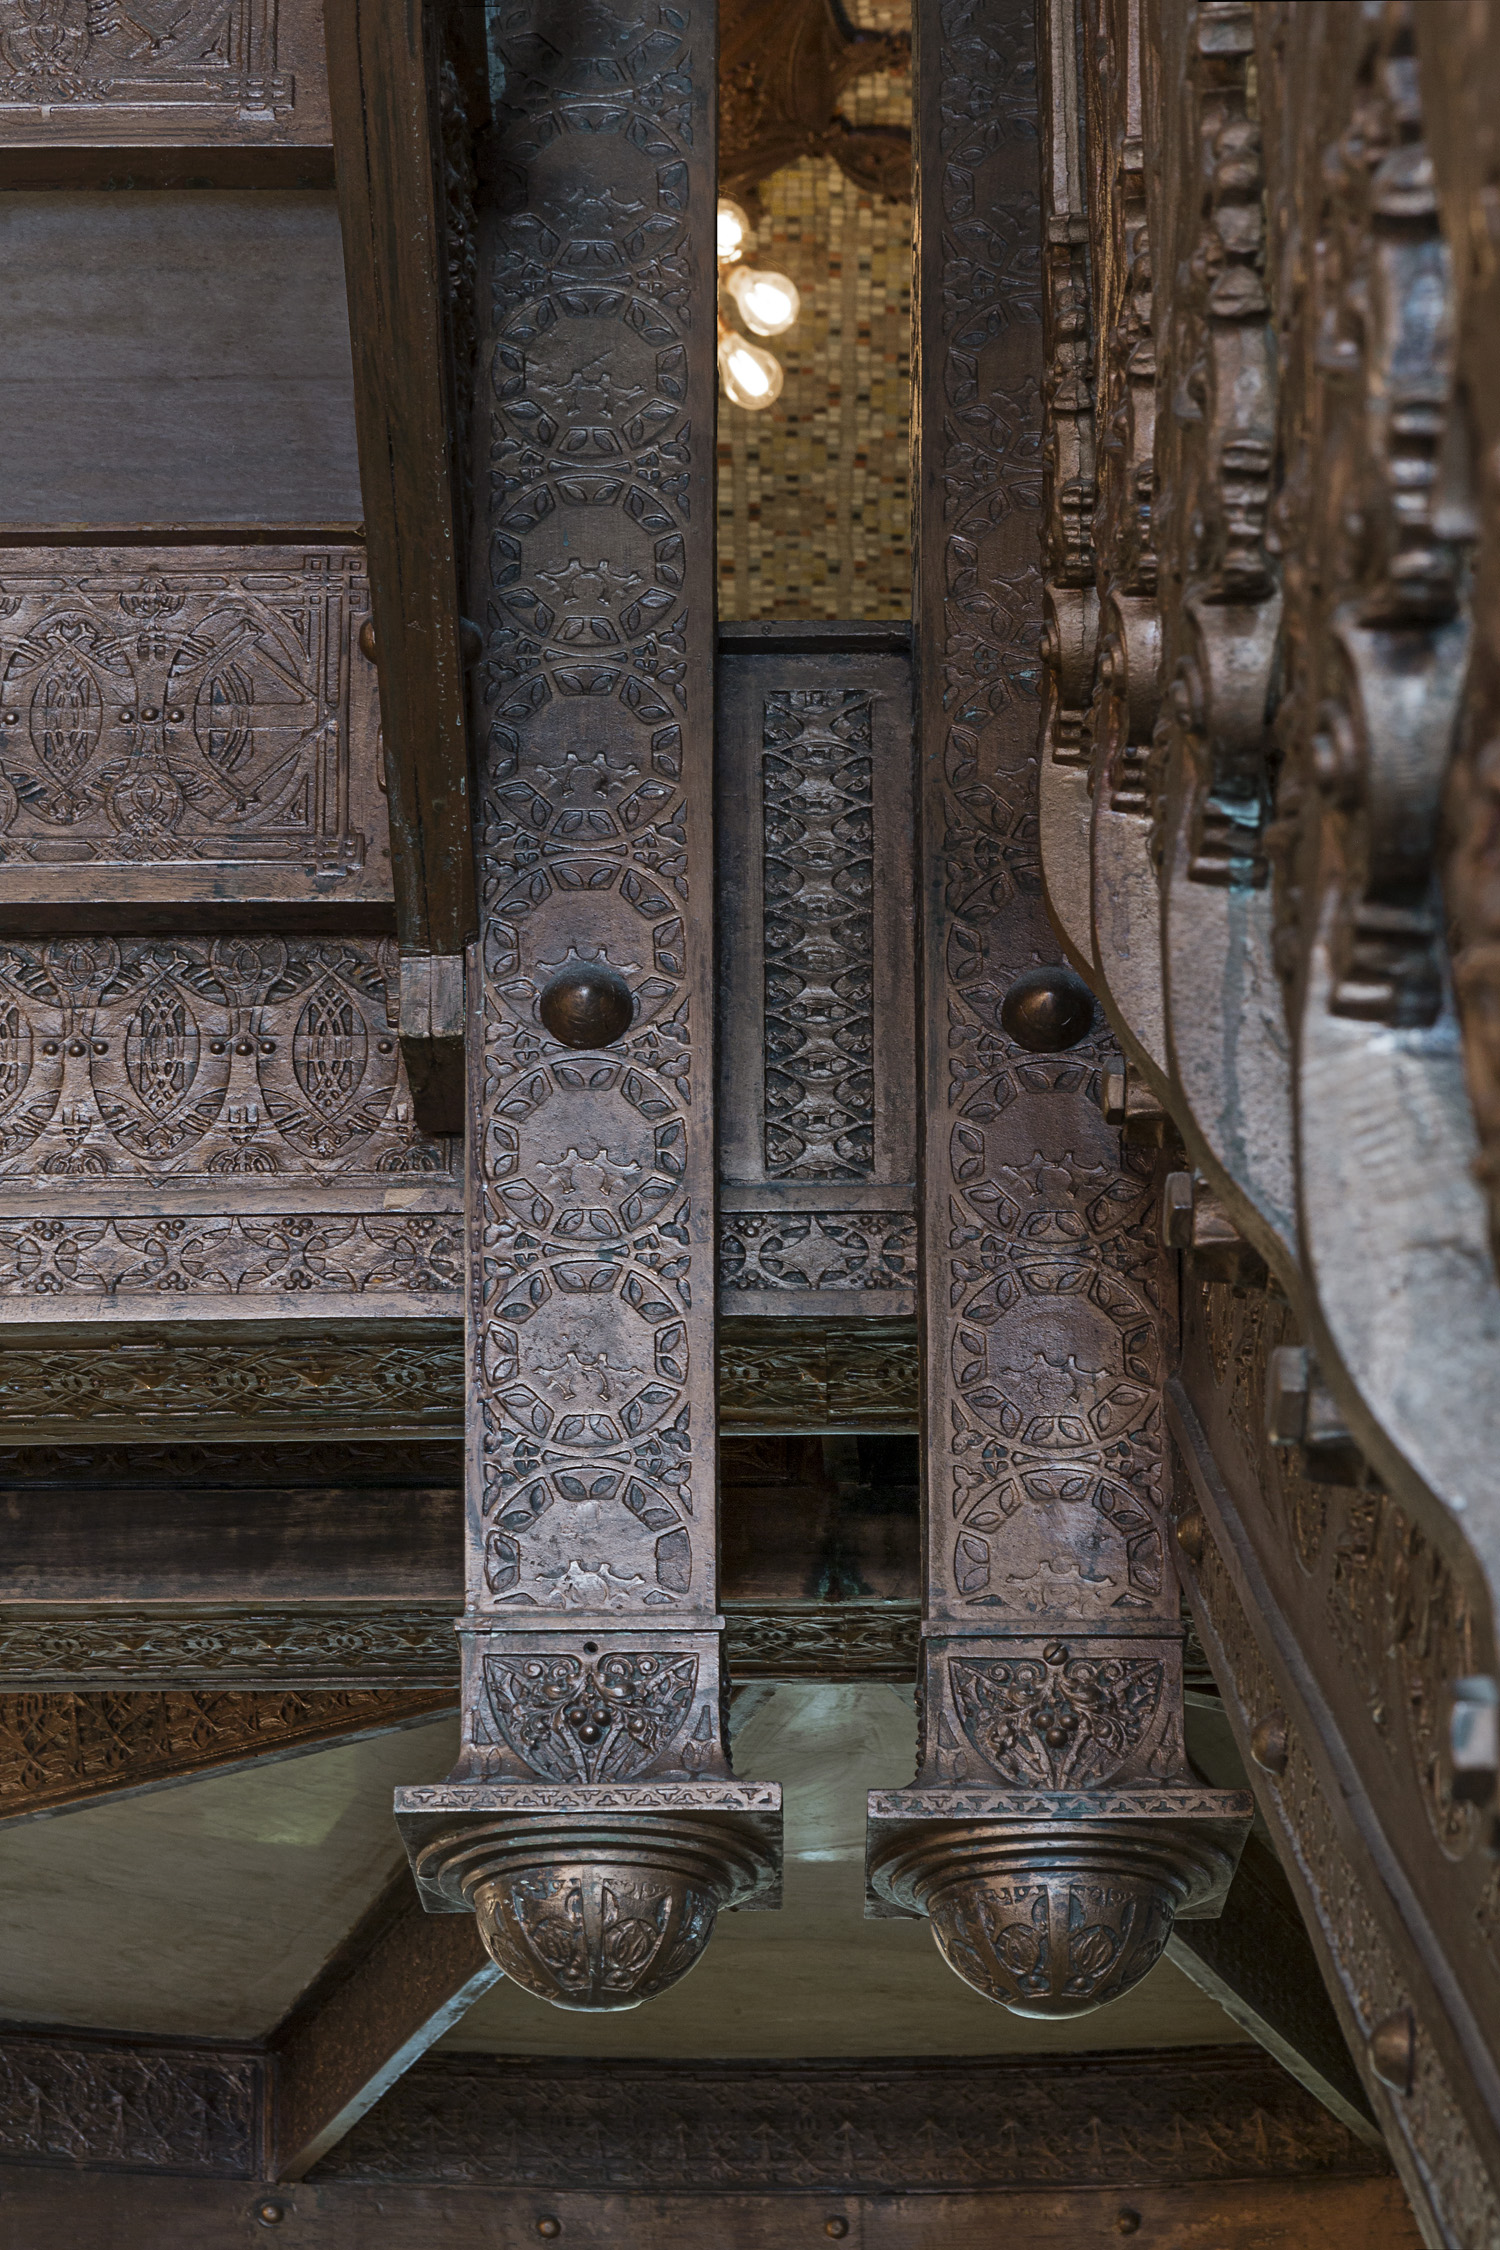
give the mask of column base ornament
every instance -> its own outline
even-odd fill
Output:
[[[520,1784],[454,1784],[400,1789],[395,1811],[423,1900],[431,1912],[474,1912],[485,1949],[505,1974],[534,1995],[567,2009],[593,2011],[632,2008],[668,1989],[692,1968],[709,1944],[719,1910],[780,1905],[781,1795],[778,1784],[707,1781],[682,1784],[539,1786]]]
[[[1254,1813],[1250,1794],[1186,1788],[1133,1789],[1101,1795],[918,1786],[868,1797],[867,1912],[879,1916],[926,1916],[943,1959],[969,1987],[1020,2016],[1054,2018],[1081,2016],[1119,1997],[1142,1980],[1160,1957],[1177,1918],[1215,1918],[1220,1912]]]

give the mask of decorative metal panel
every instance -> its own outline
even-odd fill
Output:
[[[394,941],[240,936],[164,938],[98,934],[29,941],[0,939],[0,1208],[9,1182],[30,1210],[71,1193],[103,1189],[116,1213],[125,1182],[179,1187],[215,1181],[273,1196],[291,1181],[443,1180],[455,1176],[455,1145],[423,1136],[412,1119],[395,1029],[398,966]]]
[[[737,1316],[888,1317],[913,1311],[916,1247],[912,1095],[914,982],[910,684],[901,628],[856,626],[737,628],[724,638],[720,662],[718,756],[720,1001],[726,1032],[720,1047],[720,1285],[724,1312]]]
[[[863,1179],[873,1174],[873,700],[869,691],[844,687],[774,693],[765,698],[763,755],[765,1087],[763,1101],[764,1154],[768,1177],[803,1180]]]
[[[151,147],[293,145],[327,141],[328,125],[321,9],[314,0],[197,0],[189,6],[137,5],[128,12],[98,7],[89,0],[32,0],[7,7],[0,22],[0,146],[144,144]]]
[[[713,913],[709,769],[713,616],[695,557],[710,554],[711,518],[693,499],[714,379],[693,293],[701,66],[685,19],[672,14],[632,54],[623,93],[603,106],[561,62],[534,79],[516,54],[517,104],[503,119],[509,158],[531,182],[527,209],[489,222],[479,255],[489,270],[490,327],[481,342],[489,527],[476,603],[488,625],[479,685],[485,722],[477,805],[482,938],[471,976],[475,1125],[471,1265],[473,1374],[471,1603],[478,1613],[558,1609],[713,1612],[712,1002],[708,944],[688,944],[688,917]],[[547,1036],[536,1008],[547,981],[577,962],[606,964],[630,983],[634,1020],[619,1045],[583,1054]],[[507,33],[533,52],[521,10]]]
[[[362,550],[259,547],[98,549],[57,547],[0,550],[0,911],[137,904],[325,903],[344,908],[392,897],[375,675],[356,643],[369,606]]]

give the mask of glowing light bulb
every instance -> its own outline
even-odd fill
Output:
[[[717,259],[720,264],[733,264],[743,257],[745,245],[752,233],[749,217],[741,205],[731,199],[721,197],[717,204]]]
[[[748,326],[758,335],[771,336],[782,334],[793,326],[800,314],[800,294],[795,284],[784,274],[759,270],[742,265],[728,277],[726,285]]]
[[[751,411],[767,408],[779,395],[784,383],[784,371],[776,357],[735,332],[727,329],[721,332],[718,350],[718,362],[725,392],[732,403]]]

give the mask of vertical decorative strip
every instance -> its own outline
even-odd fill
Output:
[[[485,630],[476,818],[482,938],[470,963],[468,1554],[461,1762],[445,1789],[401,1792],[402,1824],[429,1904],[477,1911],[486,1945],[516,1981],[567,2006],[630,2006],[676,1980],[702,1953],[719,1903],[768,1897],[780,1792],[731,1780],[723,1729],[716,1577],[712,868],[714,262],[714,22],[711,0],[638,16],[562,15],[526,0],[492,11],[491,32],[507,73],[477,232],[480,285],[474,614]]]
[[[803,1180],[862,1180],[874,1177],[873,978],[874,973],[872,695],[856,688],[785,691],[768,696],[764,709],[763,818],[764,822],[765,1160],[767,1177]]]
[[[921,1302],[928,1527],[921,1766],[911,1789],[871,1794],[870,1867],[874,1910],[927,1914],[948,1963],[981,1993],[1030,2015],[1073,2015],[1119,1995],[1155,1964],[1177,1912],[1216,1913],[1250,1817],[1248,1797],[1198,1789],[1185,1762],[1181,1728],[1182,1635],[1164,1511],[1161,1392],[1171,1273],[1158,1241],[1150,1169],[1105,1126],[1095,1098],[1106,1044],[1092,1036],[1088,1010],[1031,1011],[1038,983],[1060,1001],[1077,990],[1042,914],[1037,825],[1039,678],[1040,203],[1033,16],[1027,0],[941,0],[918,21],[918,585],[924,1141]]]

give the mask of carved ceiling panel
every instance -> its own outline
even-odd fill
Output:
[[[347,908],[392,897],[374,669],[357,647],[369,604],[363,552],[354,548],[56,548],[0,551],[0,919],[35,930],[40,907],[56,928],[70,906],[310,904]]]
[[[99,8],[84,0],[8,0],[0,14],[0,147],[117,145],[250,147],[319,144],[328,140],[326,72],[322,48],[322,11],[316,0],[192,0],[190,5],[135,5],[129,13]]]

